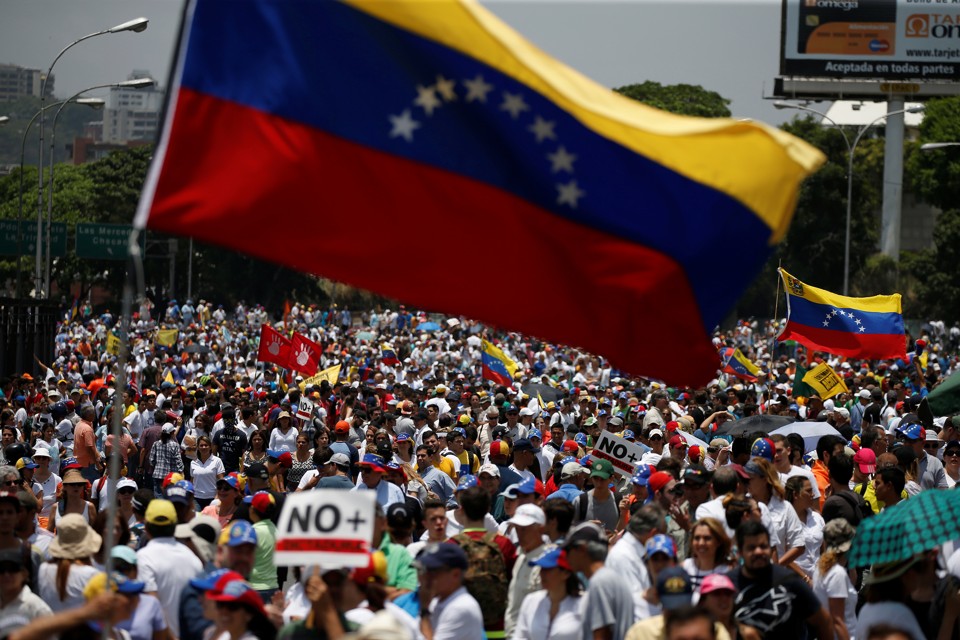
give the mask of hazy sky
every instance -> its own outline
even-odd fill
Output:
[[[733,115],[778,123],[793,114],[775,110],[763,96],[769,94],[779,66],[780,1],[776,0],[702,0],[695,2],[680,0],[563,1],[549,0],[484,0],[484,4],[544,50],[602,84],[613,87],[648,80],[670,83],[699,84],[732,100]],[[133,69],[148,69],[165,87],[183,4],[176,0],[0,0],[0,62],[45,70],[63,47],[83,36],[143,15],[151,20],[148,29],[141,33],[107,34],[79,44],[64,55],[54,69],[57,96],[65,97],[89,86],[123,80]]]

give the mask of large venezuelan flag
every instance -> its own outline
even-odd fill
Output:
[[[787,296],[788,314],[786,325],[778,340],[794,340],[811,348],[845,356],[872,359],[905,358],[906,344],[900,294],[856,298],[839,295],[803,283],[780,268]]]
[[[514,378],[519,368],[516,362],[509,358],[501,349],[484,339],[482,342],[481,357],[482,378],[491,380],[497,384],[503,385],[509,388],[514,384]]]
[[[136,218],[137,227],[184,234],[382,293],[425,308],[474,317],[497,326],[584,348],[609,357],[617,368],[678,383],[701,383],[716,374],[716,353],[708,337],[787,230],[800,181],[822,161],[821,153],[788,134],[755,122],[685,118],[653,110],[603,88],[536,49],[476,2],[465,0],[406,1],[402,0],[190,0],[164,128]],[[464,270],[422,257],[452,239],[466,244],[465,260],[475,257],[477,267],[521,255],[524,281],[554,284],[550,298],[521,295],[492,301],[464,284]],[[718,287],[719,248],[733,245],[741,250],[723,253],[725,281]]]

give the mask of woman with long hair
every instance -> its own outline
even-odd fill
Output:
[[[730,560],[731,540],[727,535],[722,523],[713,518],[702,518],[694,523],[690,529],[688,557],[682,562],[681,566],[691,577],[694,589],[698,589],[706,576],[715,573],[727,573],[730,569]]]
[[[836,518],[827,523],[823,528],[824,550],[814,570],[813,581],[813,591],[831,616],[837,640],[848,640],[856,637],[856,608],[858,593],[849,576],[846,564],[846,555],[850,548],[856,531],[854,527],[843,518]]]
[[[409,435],[404,433],[397,436],[394,441],[394,457],[395,461],[401,464],[406,465],[416,466],[416,458],[414,450],[414,441]]]
[[[582,618],[580,610],[581,596],[581,587],[577,574],[573,572],[567,562],[565,553],[557,547],[546,552],[539,557],[529,561],[530,566],[540,566],[540,577],[543,590],[531,593],[522,602],[513,636],[514,640],[578,640],[582,635]]]
[[[299,434],[297,428],[292,426],[292,419],[290,414],[286,411],[281,411],[278,416],[275,422],[274,427],[270,434],[267,449],[283,452],[293,452],[296,447],[296,439]]]
[[[745,465],[744,469],[750,477],[748,487],[750,495],[759,502],[767,506],[774,531],[779,542],[776,547],[778,563],[786,567],[801,556],[805,549],[803,542],[803,527],[795,511],[784,500],[785,492],[779,478],[779,474],[771,462],[764,458],[754,457]]]
[[[149,462],[153,469],[154,492],[157,498],[163,498],[163,480],[172,471],[183,475],[184,467],[180,447],[175,437],[177,427],[172,423],[168,422],[162,426],[160,438],[150,449]]]
[[[864,603],[858,612],[856,626],[863,638],[877,624],[887,624],[904,633],[913,640],[924,640],[926,636],[910,607],[911,594],[921,586],[924,578],[922,568],[926,554],[918,554],[903,560],[888,563],[872,565],[871,572],[865,577],[862,595]]]
[[[309,447],[309,441],[308,436],[302,433],[297,436],[296,443],[296,449],[292,455],[292,466],[288,471],[286,477],[287,490],[292,492],[296,490],[304,474],[317,468]]]
[[[328,427],[319,427],[316,431],[313,438],[314,447],[312,453],[316,454],[319,451],[325,451],[329,449],[330,443],[330,433]]]
[[[84,601],[83,590],[91,578],[99,572],[92,564],[93,557],[101,547],[102,539],[79,514],[71,513],[62,517],[57,529],[56,537],[50,544],[48,551],[51,559],[40,566],[38,574],[38,593],[55,613],[81,605]]]
[[[804,552],[794,561],[794,565],[803,573],[808,583],[812,580],[815,565],[820,557],[820,551],[823,539],[824,518],[812,508],[815,502],[812,483],[806,476],[793,476],[788,479],[785,486],[785,500],[791,505],[803,526]]]
[[[74,468],[66,470],[62,482],[62,493],[56,509],[51,511],[47,527],[48,531],[55,532],[57,528],[57,520],[71,514],[79,515],[87,523],[92,522],[97,512],[96,507],[86,499],[85,493],[89,483],[82,475],[79,470]]]
[[[65,451],[63,444],[60,440],[56,438],[56,426],[50,423],[42,425],[41,438],[36,441],[34,446],[35,450],[41,446],[49,451],[51,461],[50,466],[51,469],[59,469],[61,457]]]
[[[245,467],[255,462],[265,464],[267,456],[266,438],[262,430],[256,430],[251,433],[248,445],[248,450],[243,454],[242,466]]]
[[[39,483],[43,491],[43,495],[41,503],[41,509],[38,516],[39,523],[41,528],[46,528],[50,517],[51,512],[61,496],[62,489],[61,478],[51,470],[51,454],[47,447],[39,445],[34,452],[33,458],[38,466],[34,475],[34,480]]]
[[[242,501],[243,497],[241,492],[242,488],[238,475],[233,472],[216,481],[217,499],[201,511],[202,514],[217,518],[220,523],[221,527],[225,527],[231,521],[236,510]]]
[[[220,458],[212,453],[212,443],[209,437],[202,435],[197,438],[197,458],[191,461],[190,468],[192,480],[195,488],[195,501],[200,510],[207,507],[217,496],[217,481],[225,476],[225,468]]]

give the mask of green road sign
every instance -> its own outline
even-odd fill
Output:
[[[77,223],[76,228],[76,242],[75,246],[76,254],[79,258],[96,259],[123,260],[127,258],[127,245],[132,226],[126,225],[91,223]],[[140,238],[141,249],[145,249],[145,234],[141,233]]]
[[[36,256],[37,222],[33,220],[19,223],[21,228],[19,247],[18,246],[18,220],[0,219],[0,255],[9,256],[15,256],[19,254],[27,257]],[[51,227],[51,236],[50,241],[52,257],[62,257],[66,255],[67,233],[67,224],[54,222]],[[46,247],[46,235],[44,232],[43,242],[44,250]]]

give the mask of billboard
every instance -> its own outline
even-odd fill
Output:
[[[960,80],[960,2],[942,0],[783,0],[781,76],[820,78],[865,78],[889,80]]]

